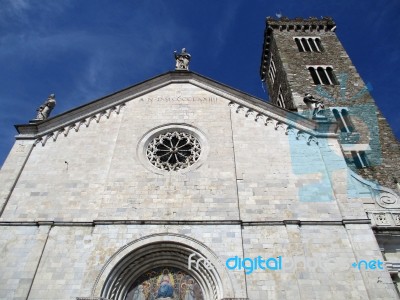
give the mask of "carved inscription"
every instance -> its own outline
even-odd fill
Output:
[[[160,102],[181,103],[185,103],[194,102],[208,104],[213,103],[217,103],[218,101],[218,97],[216,96],[205,96],[200,95],[186,96],[180,96],[182,95],[176,96],[175,96],[153,95],[155,96],[149,96],[140,98],[139,101],[144,102],[151,103],[156,102]]]
[[[18,144],[16,147],[16,151],[17,153],[21,153],[25,151],[26,146],[23,144]]]

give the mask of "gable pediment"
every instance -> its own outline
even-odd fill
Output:
[[[271,125],[277,129],[282,129],[287,135],[290,130],[294,130],[297,135],[304,135],[308,140],[315,139],[321,136],[331,136],[335,135],[333,126],[324,126],[322,131],[318,123],[292,112],[288,111],[245,93],[195,73],[187,71],[173,71],[161,75],[76,108],[39,123],[32,124],[16,125],[19,134],[16,139],[34,139],[44,145],[49,138],[56,140],[60,134],[67,136],[71,130],[79,131],[82,126],[88,127],[93,123],[108,119],[113,114],[119,114],[126,104],[131,101],[144,101],[151,102],[156,101],[160,102],[165,101],[180,103],[201,102],[211,107],[219,99],[224,99],[231,108],[238,113],[243,113],[244,117],[253,119],[258,122],[262,122],[266,125]],[[165,95],[162,89],[173,84],[194,86],[196,92],[187,94]]]

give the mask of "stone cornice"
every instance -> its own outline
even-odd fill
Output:
[[[311,31],[315,30],[320,32],[321,30],[326,31],[330,30],[337,25],[336,24],[332,17],[322,17],[321,19],[316,17],[302,18],[293,18],[291,19],[286,17],[282,17],[278,19],[271,17],[266,17],[266,26],[275,29],[283,30],[306,31],[306,30]]]
[[[333,220],[329,221],[315,220],[292,220],[270,221],[254,221],[232,220],[173,220],[105,220],[83,221],[52,221],[48,220],[34,221],[0,221],[0,226],[75,226],[88,227],[97,226],[120,225],[166,225],[173,226],[190,225],[213,226],[217,225],[234,226],[285,226],[289,225],[306,226],[308,225],[313,226],[343,226],[349,224],[371,224],[371,219],[344,219],[342,220]]]
[[[60,134],[67,136],[71,130],[79,131],[81,127],[88,127],[91,123],[98,122],[103,119],[108,119],[112,113],[118,114],[127,102],[168,85],[172,83],[189,83],[231,101],[231,103],[247,109],[246,117],[254,112],[257,121],[261,116],[265,116],[265,121],[274,120],[276,129],[280,126],[284,127],[286,135],[290,129],[296,128],[298,134],[307,133],[310,139],[318,136],[325,137],[336,136],[335,129],[331,126],[322,126],[318,123],[303,117],[297,114],[280,108],[255,97],[198,74],[186,71],[173,71],[158,76],[143,82],[76,108],[39,123],[16,125],[18,132],[17,139],[35,139],[36,143],[41,142],[43,146],[51,137],[55,142]]]

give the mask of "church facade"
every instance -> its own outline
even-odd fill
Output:
[[[264,65],[267,75],[272,65],[271,56],[278,58],[282,48],[278,43],[280,33],[293,33],[268,19],[261,69],[262,78],[267,80],[272,104],[188,70],[190,56],[185,50],[176,55],[176,69],[51,118],[36,119],[28,124],[18,125],[16,141],[0,172],[0,250],[0,299],[109,299],[128,300],[173,299],[177,300],[284,299],[399,299],[396,283],[399,264],[397,234],[400,227],[400,199],[393,183],[381,184],[385,177],[379,177],[379,183],[371,181],[348,156],[348,152],[366,151],[370,155],[376,148],[359,143],[366,126],[352,146],[349,142],[355,134],[343,134],[336,113],[321,102],[313,91],[300,89],[296,95],[286,68],[291,65],[283,56],[276,61],[274,82],[262,74]],[[329,51],[323,39],[308,48]],[[333,34],[333,24],[318,28],[320,33]],[[315,37],[311,25],[300,34]],[[273,85],[277,78],[283,82],[278,86]],[[302,40],[298,43],[292,39],[294,49]],[[327,70],[325,81],[330,78]]]

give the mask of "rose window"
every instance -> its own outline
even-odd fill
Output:
[[[195,163],[199,159],[201,151],[200,143],[197,138],[190,134],[185,132],[179,132],[175,131],[173,132],[169,132],[162,134],[155,138],[148,144],[146,153],[149,160],[154,166],[160,169],[170,171],[177,171],[188,167]]]

